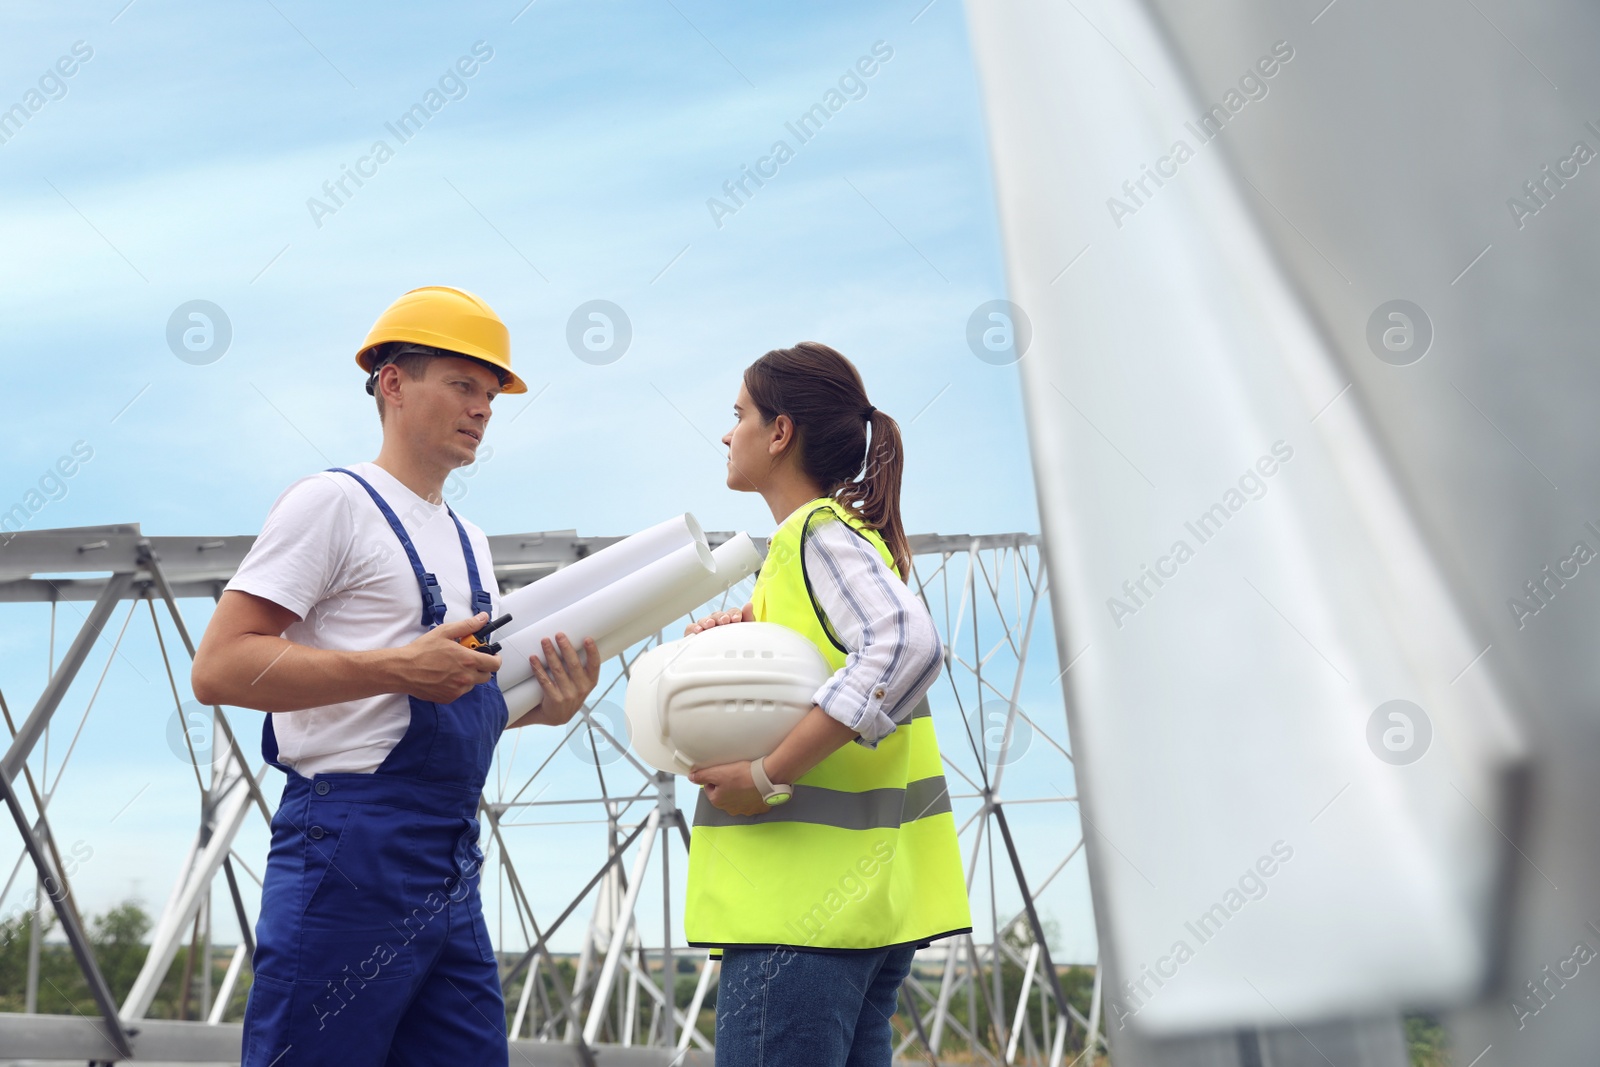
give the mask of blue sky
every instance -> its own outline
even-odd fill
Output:
[[[83,440],[94,453],[28,528],[138,521],[147,534],[254,534],[276,494],[308,470],[374,457],[380,428],[352,356],[373,319],[396,295],[421,284],[455,284],[479,293],[506,319],[529,396],[500,398],[486,440],[493,450],[454,505],[491,534],[575,527],[584,534],[623,534],[688,509],[709,529],[771,530],[760,499],[726,491],[720,444],[742,368],[768,348],[818,338],[856,360],[874,403],[902,421],[907,443],[905,522],[915,532],[1037,531],[1016,371],[977,360],[965,342],[968,316],[1005,292],[979,94],[957,3],[741,5],[699,2],[471,4],[344,9],[289,0],[222,5],[113,2],[13,8],[0,50],[0,106],[23,100],[62,56],[93,51],[0,148],[0,301],[9,347],[0,370],[9,403],[0,508],[21,500],[45,469]],[[142,610],[107,681],[57,803],[76,834],[102,842],[81,878],[91,911],[134,891],[158,907],[194,816],[194,785],[160,736],[173,702]],[[48,610],[34,604],[0,609],[0,684],[15,712],[31,704],[46,676]],[[629,350],[607,366],[580,361],[565,343],[568,315],[593,298],[619,304],[633,326]],[[179,360],[167,343],[168,317],[191,299],[219,305],[233,333],[225,354],[204,365]],[[877,45],[893,54],[806,144],[785,130]],[[795,155],[719,227],[706,202],[782,138]],[[476,48],[480,62],[404,144],[386,128]],[[1052,637],[1046,625],[1026,692],[1064,739]],[[330,214],[307,207],[381,138],[394,152]],[[1064,927],[1088,922],[1081,889],[1055,906]],[[86,676],[65,706],[75,722],[93,685]],[[208,605],[186,602],[191,627],[202,628]],[[77,628],[74,608],[60,608],[64,635]],[[113,828],[108,812],[139,796]],[[1093,953],[1087,930],[1072,955]]]

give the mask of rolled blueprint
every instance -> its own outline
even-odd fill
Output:
[[[602,658],[618,651],[609,637],[642,613],[664,600],[676,602],[699,585],[699,579],[714,572],[715,564],[709,549],[703,542],[692,542],[607,584],[574,603],[550,613],[501,638],[503,663],[498,677],[502,690],[532,677],[528,656],[542,654],[541,641],[563,631],[576,643],[585,637],[593,637],[600,646]]]
[[[747,533],[739,532],[712,552],[716,567],[715,573],[704,577],[692,596],[685,596],[685,609],[677,614],[686,614],[718,597],[739,582],[759,570],[762,562],[761,554]],[[639,641],[667,625],[678,616],[671,616],[651,629],[640,634]]]
[[[542,655],[538,638],[561,631],[577,642],[585,636],[594,636],[602,659],[611,657],[652,635],[716,597],[757,570],[762,558],[748,535],[741,532],[707,555],[712,570],[691,571],[691,579],[669,588],[659,584],[652,587],[665,590],[655,597],[644,594],[644,584],[629,576],[617,584],[617,601],[625,616],[602,631],[578,629],[565,620],[582,621],[574,618],[590,598],[532,626],[525,633],[533,638],[527,652],[512,648],[512,641],[503,641],[502,666],[498,679],[509,710],[509,722],[515,722],[542,701],[543,689],[531,676],[527,655]],[[514,659],[520,666],[519,681],[507,682]],[[691,546],[683,546],[674,555],[685,553]]]
[[[696,585],[670,599],[642,607],[640,613],[608,637],[612,649],[602,648],[602,653],[609,657],[651,636],[715,598],[759,568],[761,558],[747,534],[740,532],[711,553],[715,571],[698,576]]]
[[[519,630],[579,601],[623,577],[691,543],[705,543],[703,531],[692,514],[685,513],[643,530],[500,598],[500,610],[514,615],[513,625]]]

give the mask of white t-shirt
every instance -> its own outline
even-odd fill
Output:
[[[318,649],[371,650],[403,646],[424,633],[421,590],[400,540],[366,490],[347,474],[321,471],[294,482],[274,503],[254,544],[226,587],[262,597],[293,611],[300,619],[283,631],[285,639]],[[374,772],[404,735],[411,718],[406,694],[390,694],[272,715],[282,763],[309,777],[320,772]],[[447,607],[446,622],[471,616],[471,587],[458,532],[443,503],[431,505],[373,462],[346,465],[370,484],[395,512],[411,539],[425,571],[435,574]],[[486,536],[463,517],[482,585],[495,601],[491,618],[498,614],[499,593]]]

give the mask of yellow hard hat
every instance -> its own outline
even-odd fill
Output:
[[[356,357],[357,364],[370,375],[375,349],[386,342],[405,341],[436,347],[482,362],[505,373],[506,379],[501,391],[510,394],[527,392],[527,385],[511,371],[509,332],[504,323],[482,299],[462,289],[446,286],[426,286],[406,293],[389,306],[373,325]]]

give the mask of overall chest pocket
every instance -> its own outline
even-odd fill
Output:
[[[434,727],[423,774],[426,779],[465,785],[481,790],[491,765],[495,746],[504,730],[507,713],[503,698],[495,684],[483,683],[452,703],[431,705]]]

